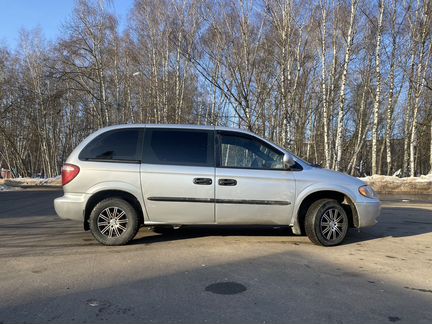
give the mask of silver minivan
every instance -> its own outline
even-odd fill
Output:
[[[141,226],[224,225],[255,225],[290,226],[294,234],[306,234],[314,244],[332,246],[343,242],[349,227],[360,228],[374,225],[380,212],[380,202],[372,189],[359,179],[340,173],[311,165],[284,149],[252,133],[242,130],[222,127],[183,125],[147,125],[117,125],[101,129],[90,135],[71,153],[62,169],[63,196],[54,200],[55,210],[61,218],[82,221],[85,230],[90,230],[96,240],[105,245],[122,245],[133,239]]]

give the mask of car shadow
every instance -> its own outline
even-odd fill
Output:
[[[398,207],[383,207],[377,225],[359,230],[355,229],[350,229],[343,245],[350,244],[387,237],[406,237],[424,234],[432,232],[432,210],[420,207]],[[291,237],[295,242],[294,238],[299,236],[293,234],[290,228],[285,226],[216,226],[184,226],[177,229],[166,227],[156,227],[139,235],[137,239],[133,240],[130,244],[149,244],[167,241],[185,240],[196,238],[213,236],[218,237],[240,236],[261,237],[277,237],[284,238]]]
[[[138,238],[133,240],[130,244],[149,244],[167,241],[186,240],[196,238],[214,236],[224,237],[239,236],[262,237],[268,236],[281,237],[294,236],[289,226],[226,226],[228,225],[221,226],[217,225],[199,226],[183,226],[176,229],[168,227],[159,227],[151,228],[143,233]]]

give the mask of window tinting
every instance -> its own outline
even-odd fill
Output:
[[[101,134],[88,144],[81,152],[79,156],[80,160],[117,160],[134,161],[138,160],[137,150],[138,146],[138,140],[140,132],[140,129],[123,129],[121,130],[116,130]]]
[[[153,164],[185,165],[202,166],[213,166],[213,132],[206,131],[188,130],[154,129],[146,129],[145,134],[143,156],[143,162]]]
[[[283,169],[283,154],[277,151],[263,142],[248,136],[242,136],[227,134],[220,134],[220,141],[221,152],[220,157],[220,166],[223,167],[248,168],[259,169]]]

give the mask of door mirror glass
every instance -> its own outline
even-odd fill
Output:
[[[283,164],[285,169],[291,169],[295,164],[295,162],[291,154],[285,153],[283,157]]]

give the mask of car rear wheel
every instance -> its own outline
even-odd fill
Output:
[[[107,198],[98,203],[93,209],[89,217],[90,229],[92,234],[96,240],[105,245],[124,245],[134,238],[139,228],[139,220],[136,210],[125,200],[118,198]]]
[[[305,231],[310,240],[315,244],[325,246],[334,246],[340,244],[345,238],[347,234],[349,222],[348,217],[343,207],[334,199],[320,199],[312,204],[308,209],[305,220]]]

